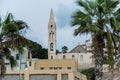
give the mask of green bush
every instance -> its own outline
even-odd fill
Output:
[[[88,68],[90,69],[85,69],[80,72],[85,75],[86,75],[88,80],[95,80],[94,72],[94,68]]]

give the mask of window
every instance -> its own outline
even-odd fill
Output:
[[[72,67],[67,67],[68,70],[72,69],[70,68]]]
[[[63,59],[66,59],[66,57],[67,56],[63,55]]]
[[[80,61],[83,61],[83,55],[80,55]]]
[[[29,66],[31,66],[31,61],[29,61]]]
[[[16,55],[16,60],[19,60],[19,56],[21,55],[17,54]]]
[[[58,68],[59,67],[54,67],[54,70],[57,70]]]
[[[75,55],[72,55],[72,58],[75,58]]]
[[[62,79],[60,80],[68,80],[68,74],[63,74],[61,75]]]
[[[40,70],[44,70],[44,67],[40,67]]]
[[[51,34],[50,32],[49,37],[51,40]]]
[[[62,70],[62,67],[59,67],[59,70]]]
[[[51,25],[51,29],[53,26],[54,25]]]
[[[51,43],[50,46],[50,51],[53,51],[53,43]]]
[[[54,35],[53,31],[52,34],[52,40],[54,36]]]
[[[54,38],[54,32],[52,30],[49,34],[49,38],[52,39]]]
[[[53,70],[53,67],[49,67],[50,70]]]
[[[53,59],[53,56],[51,56],[51,59]]]

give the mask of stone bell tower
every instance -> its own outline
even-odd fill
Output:
[[[53,10],[51,9],[49,21],[48,26],[48,59],[55,59],[56,53],[56,24],[54,19]]]

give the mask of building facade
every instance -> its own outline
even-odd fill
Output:
[[[4,80],[87,80],[85,75],[81,74],[82,73],[77,72],[77,58],[78,54],[76,54],[73,56],[71,56],[75,53],[68,54],[68,53],[65,54],[66,58],[64,60],[62,56],[65,56],[62,54],[56,53],[56,24],[54,19],[53,10],[51,9],[49,22],[48,25],[48,36],[49,34],[48,39],[48,59],[42,60],[36,59],[32,59],[32,56],[28,50],[26,48],[23,55],[17,54],[17,52],[13,52],[13,54],[15,58],[16,59],[17,59],[18,66],[17,66],[12,70],[10,69],[10,65],[9,61],[6,60],[6,62],[7,70],[5,75],[3,79]],[[74,57],[75,58],[70,58],[70,56]]]

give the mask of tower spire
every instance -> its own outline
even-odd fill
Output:
[[[51,8],[50,14],[49,23],[55,24],[54,18],[53,9]]]
[[[56,51],[56,26],[53,13],[53,9],[51,8],[49,21],[48,28],[48,58],[51,59],[55,59]]]

